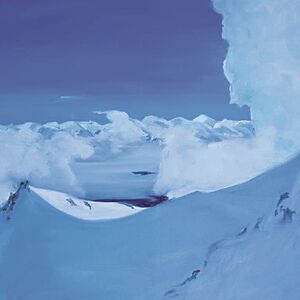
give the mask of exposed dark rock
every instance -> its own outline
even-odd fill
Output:
[[[282,202],[286,199],[290,197],[290,196],[288,192],[284,192],[286,193],[281,194],[276,206],[278,208]]]
[[[200,270],[198,269],[196,270],[194,270],[191,275],[192,276],[190,276],[184,281],[180,284],[177,286],[183,286],[192,281],[195,280],[200,273]]]
[[[83,205],[86,205],[91,211],[92,207],[91,204],[87,201],[82,202],[85,204]]]
[[[29,181],[25,180],[27,181],[22,181],[18,186],[15,192],[11,192],[8,199],[2,206],[0,209],[0,211],[6,212],[7,214],[7,220],[9,220],[11,219],[10,212],[12,212],[17,201],[19,197],[20,193],[20,191],[25,189],[29,191]]]
[[[71,206],[77,206],[77,205],[72,198],[68,198],[65,200],[71,204]]]
[[[288,207],[284,208],[282,208],[281,211],[283,215],[282,220],[282,222],[287,223],[288,223],[292,222],[293,218],[293,215],[296,214],[296,211],[292,210]]]

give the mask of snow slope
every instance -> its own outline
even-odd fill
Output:
[[[267,235],[267,239],[254,237],[246,246],[231,246],[224,250],[225,256],[217,256],[223,249],[211,257],[208,266],[203,271],[203,265],[211,245],[222,240],[231,240],[249,224],[254,224],[259,216],[269,215],[273,211],[279,196],[283,193],[292,191],[299,172],[300,156],[292,161],[244,184],[227,189],[207,194],[196,193],[177,199],[168,201],[160,205],[127,217],[112,220],[88,221],[84,214],[77,214],[75,218],[59,203],[60,196],[65,203],[65,195],[33,189],[29,192],[22,191],[8,221],[6,212],[1,212],[0,231],[0,299],[54,299],[58,300],[69,299],[149,300],[167,298],[172,295],[167,293],[174,288],[181,299],[239,299],[250,299],[241,294],[238,286],[251,288],[252,299],[264,299],[260,292],[271,291],[270,295],[276,294],[272,288],[276,275],[271,281],[258,273],[263,268],[265,276],[279,269],[283,277],[297,274],[297,264],[292,264],[290,260],[297,258],[297,243],[298,221],[287,230],[288,234],[283,233]],[[287,288],[295,287],[299,278],[291,277],[295,280],[291,286],[277,281],[276,289],[288,295],[283,299],[297,299],[294,293],[288,293]],[[290,261],[285,269],[282,263],[271,264],[271,257],[264,261],[273,245],[278,245],[272,259],[283,258]],[[196,279],[185,280],[198,268],[201,272]],[[235,256],[240,252],[239,247],[244,248],[241,252],[246,258],[241,262],[241,256]],[[256,253],[250,252],[263,244],[262,250]],[[250,273],[243,270],[243,263],[248,266]],[[209,271],[210,265],[221,272]],[[236,273],[239,277],[237,284],[233,280]],[[186,286],[176,287],[186,281]],[[124,217],[124,212],[120,211],[120,217]],[[216,285],[220,294],[216,295]],[[87,208],[80,205],[79,210]],[[222,282],[225,275],[228,280]],[[286,244],[286,239],[293,242]],[[236,287],[231,289],[233,283]]]
[[[252,230],[243,237],[227,241],[222,244],[210,258],[211,262],[204,271],[203,276],[192,282],[186,291],[182,292],[178,299],[185,299],[194,300],[198,299],[217,300],[227,300],[231,299],[248,300],[256,299],[261,300],[265,299],[280,300],[298,300],[300,292],[300,281],[299,277],[300,257],[300,245],[299,220],[298,217],[294,224],[284,224],[278,217],[276,221],[276,226],[262,226],[261,230]]]
[[[83,199],[78,199],[64,193],[31,187],[31,190],[48,203],[55,208],[69,215],[80,219],[87,220],[109,220],[116,219],[129,216],[139,212],[143,210],[143,208],[135,207],[116,202],[112,203],[94,202]]]

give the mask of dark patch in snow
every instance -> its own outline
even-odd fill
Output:
[[[131,206],[144,208],[149,207],[153,207],[158,205],[168,200],[169,199],[167,196],[163,195],[154,195],[147,197],[143,198],[123,199],[101,199],[91,200],[89,201],[98,202],[108,202],[121,203],[125,205],[131,205]]]
[[[10,220],[11,218],[10,214],[9,213],[13,211],[15,205],[19,197],[20,193],[21,190],[25,190],[24,189],[29,191],[29,181],[21,181],[15,192],[11,192],[8,199],[0,209],[0,211],[6,212],[7,214],[7,220]]]
[[[259,217],[256,222],[254,226],[254,230],[260,230],[260,226],[264,219],[264,217]]]
[[[71,204],[71,206],[77,206],[77,205],[72,198],[68,198],[65,200]]]
[[[132,209],[135,209],[135,207],[131,204],[123,202],[120,203]]]
[[[277,217],[280,213],[282,216],[281,222],[284,223],[291,223],[293,220],[293,215],[297,212],[293,210],[288,207],[284,207],[282,204],[284,200],[290,198],[290,196],[289,192],[284,192],[286,193],[281,194],[276,206],[276,208],[274,212],[274,216]]]
[[[283,215],[282,220],[283,223],[291,223],[293,220],[293,215],[296,214],[296,211],[292,210],[288,207],[284,208],[282,208],[281,211]]]
[[[91,204],[87,201],[85,201],[83,202],[85,206],[87,206],[91,211],[92,207]]]
[[[286,193],[281,194],[276,206],[276,208],[274,212],[274,216],[276,216],[283,211],[283,205],[281,205],[284,200],[289,198],[290,197],[288,192],[284,192]]]
[[[194,270],[191,275],[192,276],[190,276],[184,281],[180,284],[179,283],[178,287],[183,286],[192,281],[196,279],[200,272],[200,270],[198,269],[196,270]]]
[[[242,236],[247,233],[248,229],[248,226],[244,227],[237,235],[237,237],[238,237]]]
[[[200,273],[200,271],[198,268],[196,271],[195,269],[189,277],[188,277],[181,283],[176,286],[178,288],[180,288],[186,285],[192,281],[197,279],[197,277]],[[164,294],[164,297],[173,298],[179,296],[178,292],[177,292],[176,288],[172,288]]]
[[[143,176],[156,174],[156,172],[144,171],[133,171],[132,174],[137,175]]]
[[[176,291],[176,289],[172,289],[168,291],[164,294],[164,297],[174,298],[179,296],[179,295]]]
[[[286,193],[281,194],[276,206],[278,208],[282,202],[286,199],[290,197],[290,196],[288,192],[284,192]]]

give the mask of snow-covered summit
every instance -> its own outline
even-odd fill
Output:
[[[96,113],[106,115],[108,119],[108,123],[104,124],[100,124],[95,121],[68,121],[63,123],[51,122],[43,124],[31,123],[30,122],[18,125],[10,125],[10,129],[23,130],[28,130],[39,133],[46,137],[50,137],[57,132],[67,132],[73,136],[90,137],[100,137],[109,139],[118,136],[126,135],[128,142],[133,141],[142,140],[148,137],[152,139],[163,139],[168,129],[176,127],[187,127],[194,131],[200,139],[206,140],[209,136],[213,142],[216,138],[222,140],[227,138],[242,137],[248,138],[253,136],[254,132],[253,127],[250,121],[237,121],[229,120],[217,121],[205,115],[201,115],[193,120],[189,120],[184,118],[176,118],[169,120],[152,116],[147,116],[141,121],[130,118],[125,112],[112,111]],[[223,132],[219,129],[223,128]]]

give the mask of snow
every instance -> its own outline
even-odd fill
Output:
[[[117,203],[113,203],[93,202],[88,200],[76,198],[64,193],[59,192],[51,190],[48,190],[31,187],[31,190],[52,206],[61,211],[67,214],[80,219],[87,220],[109,220],[116,219],[129,216],[144,210],[143,208],[133,207],[123,204]]]
[[[179,299],[198,299],[199,295],[205,294],[205,299],[210,300],[220,300],[239,299],[243,300],[260,299],[271,299],[278,300],[285,299],[294,300],[299,299],[300,286],[299,273],[299,256],[300,238],[299,232],[300,220],[296,213],[292,215],[293,220],[285,219],[283,214],[277,209],[275,215],[273,210],[258,218],[256,224],[253,222],[247,225],[247,231],[241,236],[235,236],[220,241],[218,245],[210,255],[207,265],[200,280],[192,282],[187,290],[182,290]],[[295,208],[289,205],[292,203],[299,202],[299,190],[300,186],[297,184],[298,193],[294,199],[293,194],[282,202],[283,207]],[[299,165],[299,158],[296,164]]]
[[[202,114],[203,115],[200,115],[194,119],[194,121],[205,124],[208,126],[213,127],[216,123],[217,122],[213,119],[207,116]]]
[[[160,169],[155,187],[155,191],[159,193],[165,193],[170,197],[175,197],[186,194],[193,191],[199,191],[206,192],[213,191],[247,181],[281,162],[284,158],[274,150],[275,145],[270,134],[246,139],[244,138],[225,138],[221,141],[216,141],[207,143],[200,139],[188,128],[181,126],[170,130],[165,140],[160,163]],[[227,122],[220,127],[225,137],[235,130],[225,126]]]
[[[231,86],[231,103],[250,105],[252,121],[215,120],[202,114],[192,120],[179,117],[170,120],[150,115],[139,121],[120,111],[96,111],[95,114],[106,116],[108,122],[103,124],[93,121],[50,122],[46,124],[28,123],[0,127],[0,199],[0,300],[30,299],[61,300],[66,299],[151,300],[155,299],[204,300],[298,300],[300,292],[300,219],[298,214],[300,191],[299,121],[300,67],[298,28],[300,17],[299,0],[266,0],[258,1],[213,0],[215,7],[223,16],[223,36],[230,45],[223,68]],[[148,199],[154,196],[168,195],[169,199],[152,208],[141,208],[131,204],[134,198]]]
[[[288,151],[293,154],[299,150],[300,144],[299,134],[300,130],[299,114],[300,78],[300,58],[299,54],[300,46],[298,35],[298,30],[300,23],[300,4],[298,0],[264,0],[260,1],[244,0],[239,1],[233,0],[213,0],[215,8],[223,17],[223,37],[228,41],[229,47],[224,66],[224,72],[230,84],[231,102],[250,106],[252,119],[255,129],[259,133],[268,129],[276,131],[276,147],[278,151]]]
[[[134,211],[138,213],[124,217],[133,210],[127,206],[118,207],[101,205],[90,215],[89,208],[82,204],[82,200],[66,194],[32,187],[30,192],[23,190],[10,216],[10,221],[6,220],[6,212],[1,212],[0,225],[0,288],[2,299],[79,299],[144,299],[165,299],[164,295],[191,275],[194,270],[201,269],[199,276],[183,287],[175,288],[179,299],[196,299],[204,293],[209,296],[206,299],[232,299],[231,295],[237,295],[237,299],[246,299],[238,288],[234,289],[234,294],[230,293],[235,273],[229,276],[231,268],[231,257],[235,257],[233,270],[238,274],[238,284],[252,290],[252,295],[260,295],[256,286],[260,287],[264,284],[262,292],[271,290],[274,280],[263,280],[262,285],[257,285],[263,277],[244,275],[247,270],[255,272],[263,270],[267,276],[282,266],[281,272],[282,276],[289,276],[297,272],[298,266],[289,262],[297,258],[297,249],[292,244],[297,241],[298,220],[286,229],[287,233],[280,233],[260,238],[251,238],[250,245],[243,246],[243,240],[231,243],[212,256],[204,273],[203,266],[210,245],[218,241],[235,237],[247,224],[254,224],[258,217],[271,214],[281,193],[292,191],[298,176],[300,157],[292,161],[244,184],[211,193],[196,193],[180,198],[168,201],[154,208]],[[271,264],[272,256],[264,263],[263,257],[286,235],[293,240],[283,252],[278,248],[274,254],[289,259],[286,270],[283,263]],[[281,295],[296,284],[284,285],[276,282]],[[240,246],[246,267],[240,269]],[[266,245],[256,253],[247,252],[262,244]],[[65,199],[70,196],[77,205],[73,206]],[[211,268],[221,268],[222,273],[211,271]],[[103,221],[107,213],[114,219]],[[216,292],[222,293],[223,286],[225,298],[221,298]],[[257,257],[259,263],[255,267],[253,262]],[[224,275],[227,279],[218,284]],[[291,293],[288,299],[296,299]],[[225,263],[230,259],[230,267]]]
[[[105,115],[109,121],[103,125],[93,121],[70,121],[62,123],[52,122],[44,124],[30,123],[0,127],[0,141],[5,146],[0,151],[0,196],[5,199],[15,182],[27,179],[35,186],[47,189],[54,189],[80,197],[144,197],[155,193],[173,196],[189,193],[195,190],[206,191],[237,183],[238,174],[232,177],[228,176],[228,182],[217,182],[215,176],[211,176],[209,184],[202,182],[201,178],[203,174],[196,176],[192,183],[186,185],[186,189],[182,192],[181,184],[186,184],[190,179],[190,175],[184,170],[191,164],[189,156],[193,159],[199,156],[198,150],[209,145],[219,147],[219,142],[245,140],[246,145],[255,135],[250,121],[216,121],[203,115],[193,120],[178,118],[167,120],[153,116],[149,116],[140,121],[129,117],[125,112],[114,111],[96,112]],[[188,156],[183,155],[176,164],[179,168],[177,174],[169,165],[174,165],[174,155],[165,155],[168,150],[172,139],[178,141],[180,147],[188,152]],[[151,176],[140,178],[131,174],[135,171],[146,171],[156,173]],[[192,135],[194,140],[192,145],[181,136],[181,131],[188,132],[187,136]],[[247,179],[258,173],[249,172],[244,176]],[[266,169],[265,165],[259,168],[258,172]],[[177,180],[172,180],[175,175]],[[172,151],[177,151],[175,147]]]

